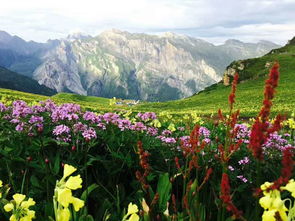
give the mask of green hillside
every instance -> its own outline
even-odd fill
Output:
[[[47,95],[53,95],[57,92],[43,85],[39,85],[37,81],[23,75],[16,73],[5,68],[0,66],[0,87],[9,89],[21,91],[38,94]]]

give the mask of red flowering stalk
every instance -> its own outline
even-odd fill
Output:
[[[232,200],[230,193],[230,185],[228,175],[225,173],[222,174],[221,186],[221,190],[220,197],[223,202],[225,205],[227,210],[233,214],[235,218],[242,218],[242,212],[237,209],[233,203]]]
[[[234,78],[232,84],[232,89],[230,94],[228,98],[230,106],[230,111],[232,111],[234,103],[235,103],[235,99],[236,95],[235,96],[236,90],[236,89],[238,82],[239,76],[237,72],[234,76]]]
[[[150,171],[150,167],[148,163],[148,159],[149,153],[145,151],[144,150],[142,146],[142,142],[140,141],[139,140],[137,144],[138,150],[138,152],[140,161],[139,163],[144,172],[143,175],[140,171],[136,171],[136,177],[139,181],[144,189],[145,190],[148,192],[149,185],[147,183],[146,178],[148,175]]]
[[[201,182],[201,185],[197,188],[197,192],[201,191],[200,190],[208,180],[213,172],[213,169],[211,168],[209,168],[206,173],[205,179],[204,177],[202,184]]]
[[[186,191],[184,196],[183,199],[183,205],[185,209],[186,209],[188,214],[190,214],[190,209],[188,199],[188,195],[190,192],[191,187],[193,183],[193,182],[194,181],[190,180],[187,185],[186,187]]]
[[[269,117],[272,104],[272,99],[274,98],[275,90],[275,89],[278,85],[279,75],[279,70],[278,72],[279,67],[279,63],[277,62],[275,62],[275,63],[270,71],[269,76],[265,83],[264,97],[263,106],[260,112],[259,116],[261,117],[262,121],[263,122],[267,121]]]
[[[294,166],[293,153],[291,150],[291,148],[288,148],[283,151],[282,164],[281,176],[278,178],[270,188],[273,189],[278,189],[278,191],[280,187],[287,184],[289,180],[292,176],[293,168]]]
[[[265,83],[264,99],[262,108],[252,128],[250,136],[250,140],[249,147],[252,151],[255,158],[259,160],[263,160],[263,151],[262,147],[266,142],[269,136],[269,134],[279,130],[281,127],[281,123],[283,119],[281,116],[278,116],[273,126],[270,129],[268,121],[270,115],[270,111],[272,104],[272,100],[274,97],[275,89],[278,85],[279,73],[278,68],[279,70],[279,64],[276,62],[270,71],[269,76]]]
[[[145,177],[148,176],[148,175],[150,171],[150,167],[148,163],[148,156],[150,155],[146,150],[145,152],[142,146],[142,142],[140,141],[139,140],[137,145],[138,147],[138,152],[140,159],[140,165],[143,169],[144,170],[144,174],[143,174]]]
[[[224,117],[220,108],[218,111],[218,117],[220,121],[224,121]]]
[[[176,199],[175,194],[172,194],[172,205],[174,213],[177,214],[177,212]]]
[[[175,164],[178,170],[181,170],[181,167],[180,166],[178,157],[175,157]]]
[[[199,147],[199,131],[200,127],[199,125],[195,125],[195,126],[190,135],[190,141],[189,141],[191,145],[192,152],[198,151],[197,150],[198,145]]]

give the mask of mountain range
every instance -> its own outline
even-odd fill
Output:
[[[151,101],[159,101],[172,100],[187,97],[221,80],[225,69],[232,61],[240,59],[259,57],[280,46],[271,42],[263,41],[256,43],[246,43],[236,40],[229,40],[218,46],[197,38],[171,33],[167,33],[160,35],[136,34],[112,29],[94,37],[78,33],[59,40],[50,40],[45,43],[28,42],[16,36],[12,36],[0,30],[0,66],[34,79],[41,84],[58,92],[66,92],[111,98],[115,97],[127,99],[137,99]]]

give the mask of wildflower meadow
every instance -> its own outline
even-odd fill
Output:
[[[50,100],[42,101],[35,105],[29,105],[20,99],[9,103],[0,103],[0,220],[22,221],[39,220],[62,221],[107,221],[167,221],[222,221],[239,220],[258,221],[295,220],[295,187],[294,174],[295,120],[294,115],[287,116],[281,115],[271,118],[272,101],[279,83],[279,64],[275,63],[270,71],[269,76],[265,83],[264,98],[261,109],[257,111],[257,116],[252,119],[240,118],[240,111],[235,109],[236,92],[239,88],[239,75],[235,74],[228,99],[229,107],[229,114],[223,114],[223,110],[217,110],[214,116],[204,118],[192,114],[176,118],[167,114],[157,114],[153,112],[140,113],[127,110],[119,110],[111,112],[92,112],[76,104],[70,103],[57,104]]]

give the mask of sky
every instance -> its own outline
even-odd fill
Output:
[[[113,28],[138,33],[160,34],[166,32],[171,32],[188,35],[194,37],[203,39],[216,44],[220,44],[229,39],[237,39],[246,42],[256,42],[260,40],[268,40],[282,45],[295,36],[295,0],[0,0],[0,29],[13,35],[17,35],[26,40],[32,40],[40,42],[44,42],[50,39],[63,38],[71,33],[80,32],[89,34],[95,36],[102,32]]]

